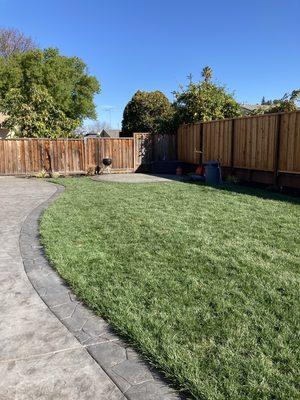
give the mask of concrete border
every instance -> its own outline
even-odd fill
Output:
[[[46,259],[40,242],[39,231],[39,219],[43,212],[64,190],[62,186],[56,185],[57,191],[46,201],[33,210],[27,217],[22,226],[19,239],[20,249],[25,271],[29,280],[40,297],[51,311],[67,328],[73,335],[78,340],[118,387],[128,400],[177,400],[183,398],[170,387],[161,375],[148,364],[128,345],[121,339],[116,334],[106,322],[91,311],[75,296],[65,282],[49,264]]]

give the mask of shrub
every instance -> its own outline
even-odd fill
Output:
[[[171,133],[174,112],[174,108],[166,96],[161,91],[145,92],[139,90],[134,95],[130,101],[129,101],[124,110],[122,124],[122,132],[123,136],[131,136],[135,132],[166,133]]]
[[[35,175],[37,176],[35,177],[40,178],[44,178],[49,177],[49,176],[48,172],[44,169],[43,169]]]

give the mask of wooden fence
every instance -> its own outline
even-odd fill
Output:
[[[163,134],[159,135],[154,135],[152,138],[152,160],[155,161],[164,161],[177,160],[177,135],[171,134],[167,134],[161,135]]]
[[[233,174],[245,180],[296,187],[300,187],[300,111],[295,112],[246,117],[183,125],[178,130],[177,135],[159,135],[153,136],[147,133],[135,133],[133,138],[60,139],[56,140],[42,139],[22,139],[0,140],[0,175],[28,175],[35,174],[44,169],[66,174],[86,173],[89,167],[100,165],[104,157],[109,157],[113,159],[112,168],[113,172],[132,172],[148,169],[152,161],[177,160],[192,164],[197,164],[211,160],[219,160],[223,171],[223,175]]]
[[[86,173],[89,167],[94,167],[101,164],[104,157],[109,157],[113,159],[112,168],[114,172],[133,172],[135,168],[134,163],[134,158],[135,138],[92,138],[88,139],[59,139],[55,140],[41,139],[18,139],[0,140],[0,175],[27,175],[36,174],[42,170],[57,172],[67,175],[70,174],[81,174]]]
[[[183,125],[178,129],[178,157],[180,161],[196,164],[211,160],[219,160],[225,174],[234,173],[244,179],[266,183],[285,184],[300,187],[300,111],[254,116]]]
[[[18,139],[0,140],[0,175],[29,175],[36,174],[43,170],[57,172],[65,175],[72,174],[85,174],[90,167],[101,166],[103,158],[108,157],[112,158],[112,172],[131,172],[145,170],[150,170],[152,160],[153,161],[176,159],[176,135],[158,135],[154,137],[148,133],[135,133],[132,138],[100,138],[78,139],[59,139],[55,140],[45,139]]]
[[[90,166],[101,165],[103,158],[108,157],[113,159],[112,167],[114,171],[130,172],[134,170],[134,163],[133,159],[134,149],[134,138],[91,138],[85,140],[85,164],[87,169]]]

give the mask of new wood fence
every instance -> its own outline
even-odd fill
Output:
[[[188,163],[196,164],[218,159],[225,173],[234,173],[247,180],[260,181],[266,183],[277,183],[292,182],[292,186],[300,186],[300,111],[293,112],[254,116],[183,125],[178,130],[178,159]]]
[[[152,155],[152,160],[155,161],[162,161],[177,160],[177,135],[175,134],[166,134],[162,135],[153,135],[152,140],[152,148],[153,146]]]

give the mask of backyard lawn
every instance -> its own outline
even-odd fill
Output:
[[[100,315],[106,318],[116,330],[131,342],[179,388],[191,398],[212,400],[219,399],[299,400],[299,318],[300,202],[287,197],[249,189],[222,190],[188,183],[124,184],[99,183],[86,178],[57,179],[57,183],[66,185],[66,191],[45,213],[41,222],[41,233],[47,256],[80,297]]]

